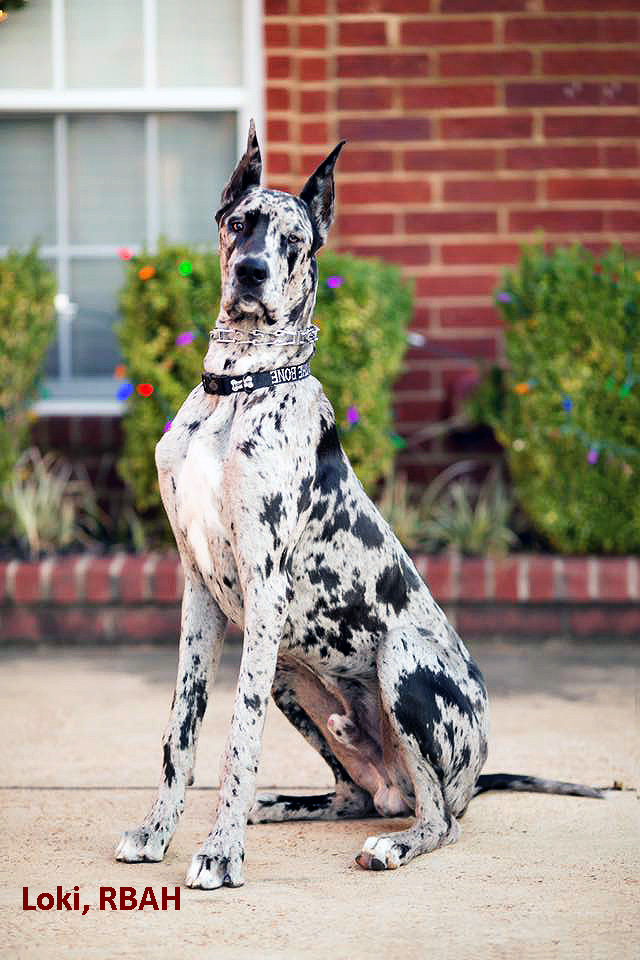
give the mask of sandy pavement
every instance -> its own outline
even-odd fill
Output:
[[[361,871],[352,860],[367,835],[405,826],[406,820],[260,825],[248,828],[246,884],[237,890],[192,891],[182,886],[185,867],[210,826],[219,761],[231,713],[238,652],[229,649],[203,728],[196,777],[184,818],[163,864],[125,865],[112,860],[120,830],[136,825],[148,809],[159,768],[159,745],[175,677],[176,651],[150,648],[5,651],[0,655],[0,709],[2,714],[3,758],[0,770],[0,813],[6,844],[0,867],[0,956],[10,958],[212,957],[323,960],[443,958],[638,958],[640,954],[640,809],[634,789],[611,793],[606,800],[494,793],[475,799],[463,821],[461,841],[387,874]],[[492,699],[492,735],[486,771],[506,770],[636,788],[638,784],[640,685],[637,647],[550,642],[540,646],[481,644],[473,649],[486,677]],[[272,705],[268,713],[259,785],[319,790],[330,783],[327,768]],[[180,910],[99,910],[101,886],[135,886],[138,900],[147,886],[161,903],[162,889],[180,887]],[[58,886],[77,893],[87,911],[23,911],[22,889],[29,887],[29,901]]]

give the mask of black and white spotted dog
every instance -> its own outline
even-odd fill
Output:
[[[222,290],[220,315],[204,363],[203,382],[192,391],[155,450],[161,493],[183,562],[185,578],[177,685],[163,744],[163,769],[158,795],[142,826],[123,835],[115,856],[129,862],[162,860],[182,813],[186,786],[192,781],[196,743],[228,620],[244,627],[243,652],[214,825],[186,873],[187,886],[206,888],[242,885],[246,824],[295,819],[415,815],[415,823],[404,831],[368,837],[356,859],[364,869],[393,869],[458,838],[458,822],[473,795],[490,788],[531,789],[595,796],[591,788],[507,775],[479,776],[487,754],[488,702],[482,675],[386,522],[365,494],[341,448],[332,407],[308,367],[315,337],[312,321],[317,285],[316,253],[326,239],[333,214],[335,164],[343,144],[339,144],[311,176],[299,197],[260,188],[261,160],[253,123],[247,149],[225,188],[219,213]],[[335,775],[335,791],[316,796],[254,795],[267,704],[271,693],[280,709],[324,758]]]

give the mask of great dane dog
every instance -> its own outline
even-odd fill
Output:
[[[317,283],[316,253],[327,237],[334,206],[334,167],[344,141],[317,168],[298,197],[260,187],[261,159],[253,122],[245,152],[224,190],[218,214],[222,287],[220,314],[205,359],[203,381],[190,394],[155,450],[160,488],[185,571],[177,683],[163,745],[162,776],[156,800],[141,826],[123,835],[115,856],[126,862],[162,860],[183,810],[186,786],[192,782],[196,743],[228,620],[244,628],[243,651],[214,824],[187,871],[187,886],[205,888],[242,885],[246,823],[320,818],[416,817],[408,829],[369,837],[355,859],[363,869],[393,869],[458,838],[458,822],[473,795],[490,788],[527,789],[598,796],[592,788],[503,774],[479,776],[487,755],[488,701],[482,674],[393,533],[359,483],[340,445],[334,412],[319,382],[308,374],[316,330],[312,325]],[[325,760],[335,775],[335,790],[319,796],[254,795],[263,728],[269,696]]]

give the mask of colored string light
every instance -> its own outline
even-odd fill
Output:
[[[346,412],[346,418],[347,422],[350,426],[354,426],[356,424],[360,421],[360,415],[358,409],[354,406],[350,406]]]
[[[156,271],[155,267],[148,265],[143,267],[138,271],[138,275],[141,280],[145,281],[152,278],[155,275]]]
[[[118,400],[125,401],[133,394],[134,390],[133,384],[131,382],[127,381],[120,386],[117,391],[116,396]]]
[[[553,438],[560,434],[576,436],[588,447],[587,461],[590,465],[594,465],[598,462],[601,450],[606,450],[611,453],[619,456],[632,457],[640,456],[640,449],[627,446],[614,444],[603,440],[596,440],[568,421],[559,428],[546,428],[547,433]],[[513,388],[516,393],[522,395],[529,393],[532,388],[537,385],[537,381],[532,380],[515,384]],[[627,396],[633,386],[639,381],[631,372],[620,389],[620,396]],[[562,399],[562,408],[567,415],[571,415],[574,405],[573,399],[566,393]],[[518,438],[512,442],[513,449],[520,453],[526,445],[524,440]],[[612,374],[605,382],[605,388],[610,392],[615,385],[615,379]],[[627,369],[631,368],[631,356],[627,354]]]
[[[184,277],[189,276],[192,272],[193,268],[192,263],[188,260],[184,260],[180,262],[178,269],[180,274]]]
[[[337,275],[332,275],[327,278],[326,282],[328,289],[336,289],[340,287],[344,282],[344,277]]]
[[[122,247],[118,249],[117,254],[120,259],[124,261],[128,261],[132,259],[133,255],[132,251],[126,247]]]
[[[145,398],[150,396],[154,391],[154,387],[150,384],[145,383],[139,384],[136,388],[138,394]]]
[[[177,346],[185,346],[190,344],[196,339],[196,335],[193,331],[181,332],[183,333],[178,334],[175,341]]]

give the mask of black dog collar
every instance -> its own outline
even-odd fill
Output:
[[[310,363],[307,361],[299,365],[283,367],[270,371],[259,371],[240,376],[220,376],[209,373],[202,373],[202,381],[205,392],[212,395],[226,396],[242,392],[250,392],[258,388],[275,386],[282,383],[292,383],[304,379],[310,375]]]

